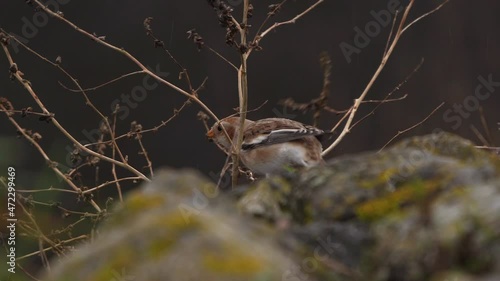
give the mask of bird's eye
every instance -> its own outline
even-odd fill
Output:
[[[222,131],[222,127],[223,126],[219,125],[218,124],[217,129],[219,132]]]

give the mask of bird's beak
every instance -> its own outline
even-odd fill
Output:
[[[212,138],[213,139],[215,135],[213,131],[214,130],[209,130],[206,134],[206,135],[210,142],[211,140],[212,142]]]

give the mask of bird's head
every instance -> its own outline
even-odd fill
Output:
[[[219,146],[219,148],[228,153],[231,151],[231,142],[236,143],[239,130],[239,117],[227,117],[214,124],[211,128],[206,134],[207,138],[212,141]],[[246,119],[245,122],[245,127],[253,123],[253,121]]]

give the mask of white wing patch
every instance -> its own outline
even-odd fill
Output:
[[[277,144],[299,139],[308,136],[316,136],[323,135],[324,131],[316,128],[310,127],[305,128],[295,129],[284,129],[274,130],[267,134],[261,135],[247,142],[243,142],[242,149],[246,150],[254,148],[259,146]]]

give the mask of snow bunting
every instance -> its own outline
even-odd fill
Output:
[[[282,118],[267,118],[256,121],[245,120],[245,127],[243,133],[243,141],[240,152],[240,156],[243,164],[253,172],[260,175],[278,174],[283,171],[286,167],[310,167],[324,162],[321,156],[322,148],[319,138],[327,133],[314,127],[305,125],[299,122]],[[228,117],[213,125],[213,126],[206,134],[209,139],[214,141],[219,147],[227,153],[231,152],[231,141],[236,146],[239,129],[239,117]],[[227,137],[222,128],[226,129]],[[231,138],[230,142],[227,136]]]

